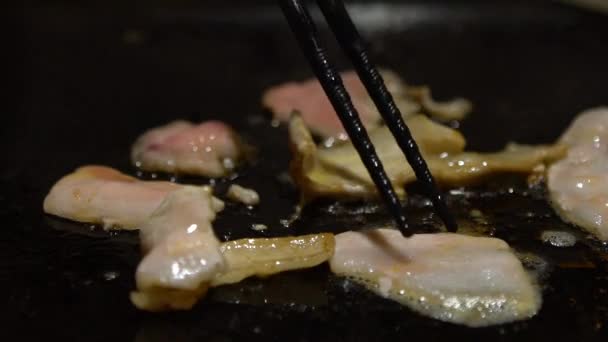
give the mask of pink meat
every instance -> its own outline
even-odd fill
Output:
[[[299,111],[304,121],[313,132],[323,137],[345,137],[343,127],[332,106],[317,79],[312,78],[301,82],[289,82],[268,89],[264,94],[262,99],[263,105],[271,110],[277,120],[286,122],[293,111]],[[344,84],[350,95],[353,103],[366,127],[375,125],[380,121],[380,116],[374,107],[363,85],[354,71],[341,73]]]
[[[133,163],[142,169],[150,171],[158,171],[189,174],[211,177],[221,177],[232,171],[242,156],[239,140],[234,130],[224,123],[217,121],[207,121],[197,125],[184,121],[175,121],[166,125],[149,130],[139,137],[133,146],[131,155]]]

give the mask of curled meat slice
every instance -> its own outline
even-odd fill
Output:
[[[347,136],[339,119],[317,79],[313,78],[300,82],[289,82],[270,88],[263,94],[262,101],[263,105],[271,110],[275,118],[281,121],[288,121],[292,112],[298,112],[312,132],[330,140],[347,140]],[[411,87],[406,84],[393,72],[389,70],[380,70],[386,85],[401,113],[405,117],[423,110],[441,120],[461,120],[472,109],[469,101],[462,99],[457,99],[446,102],[439,102],[432,100],[428,87]],[[347,71],[341,73],[344,84],[361,119],[366,128],[375,128],[381,124],[381,117],[355,71]]]
[[[464,152],[465,140],[459,132],[430,120],[423,115],[414,115],[405,120],[412,134],[435,179],[439,184],[452,186],[469,184],[481,181],[487,176],[501,172],[528,173],[541,164],[555,160],[563,156],[565,152],[565,145],[546,145],[532,146],[509,144],[503,151],[491,153]],[[292,177],[299,187],[305,200],[317,197],[360,198],[377,196],[374,184],[353,145],[349,142],[329,148],[317,148],[306,126],[297,115],[292,118],[289,128],[292,157],[290,168]],[[384,166],[388,176],[399,195],[404,196],[403,185],[415,181],[415,175],[387,127],[381,127],[370,133],[370,138]]]
[[[219,177],[224,176],[232,171],[243,157],[242,146],[238,137],[234,130],[224,123],[217,121],[208,121],[196,125],[186,121],[175,121],[166,125],[152,129],[146,132],[137,139],[132,148],[131,155],[132,162],[138,167],[144,170],[197,175],[211,177]]]
[[[550,195],[553,206],[562,218],[579,226],[594,234],[601,240],[608,241],[608,107],[587,110],[579,115],[561,137],[560,141],[569,147],[567,157],[551,165],[547,173],[547,182]]]
[[[313,267],[325,262],[334,254],[334,236],[330,233],[323,233],[291,237],[243,239],[222,243],[219,248],[224,261],[222,269],[216,268],[212,278],[208,277],[194,289],[181,287],[161,286],[151,286],[140,288],[138,282],[138,292],[131,293],[132,302],[140,309],[151,311],[156,311],[182,309],[189,309],[200,299],[205,295],[208,288],[222,285],[235,283],[252,276],[264,277],[282,272]],[[165,262],[158,264],[165,268],[173,266]],[[210,255],[215,255],[215,249],[211,249]]]
[[[509,247],[504,241],[495,238],[475,237],[448,233],[434,234],[418,234],[406,239],[397,230],[379,229],[365,232],[347,232],[336,235],[336,244],[334,256],[330,260],[331,271],[339,275],[348,277],[362,284],[375,293],[398,302],[426,316],[444,321],[476,327],[505,323],[529,318],[538,312],[542,299],[539,290]]]
[[[201,298],[205,295],[209,287],[238,282],[250,276],[267,276],[285,271],[313,267],[328,260],[333,253],[334,243],[333,234],[317,234],[293,237],[244,239],[220,243],[214,234],[212,222],[224,206],[223,202],[212,196],[211,187],[201,187],[185,186],[168,195],[160,205],[140,228],[140,238],[144,256],[136,271],[137,291],[131,292],[131,301],[142,310],[155,311],[189,309]]]
[[[334,253],[334,235],[330,233],[322,233],[290,237],[243,239],[226,242],[221,245],[221,250],[227,265],[226,269],[215,277],[212,282],[212,286],[234,283],[251,276],[257,276],[262,277],[290,270],[302,269],[312,267],[327,261]]]
[[[84,166],[62,178],[52,187],[43,204],[44,211],[50,214],[77,221],[103,224],[105,228],[118,227],[129,229],[134,229],[146,220],[149,216],[170,192],[183,186],[174,183],[162,181],[142,181],[124,174],[112,168],[101,166]]]

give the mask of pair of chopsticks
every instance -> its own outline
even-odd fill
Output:
[[[405,236],[412,235],[398,198],[381,162],[337,71],[328,59],[327,54],[321,43],[314,23],[302,0],[279,0],[281,7],[298,42],[313,70],[339,117],[353,145],[357,151],[401,232]],[[365,48],[366,44],[360,36],[341,0],[316,0],[338,42],[353,64],[361,80],[415,173],[425,192],[430,198],[436,211],[449,231],[456,231],[457,225],[435,183],[433,178],[410,132],[375,66],[371,62]]]

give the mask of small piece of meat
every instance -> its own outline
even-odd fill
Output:
[[[416,234],[409,238],[403,237],[399,231],[388,229],[379,229],[365,232],[347,232],[336,235],[334,256],[330,260],[330,268],[335,273],[360,283],[379,295],[396,301],[421,314],[443,321],[475,327],[506,323],[530,318],[539,311],[542,299],[539,288],[534,283],[508,245],[503,241],[495,238],[475,237],[449,233],[429,234]]]
[[[242,145],[235,131],[227,125],[218,121],[207,121],[196,125],[186,121],[175,121],[166,125],[152,129],[146,132],[137,139],[132,148],[131,155],[132,162],[139,168],[149,171],[159,171],[171,173],[196,175],[210,177],[222,177],[233,171],[243,156]]]
[[[547,183],[552,204],[555,209],[562,219],[582,227],[604,241],[608,241],[608,107],[588,110],[578,115],[571,125],[561,137],[560,141],[568,146],[568,152],[567,157],[551,165],[547,172]]]
[[[59,180],[52,188],[44,200],[43,207],[46,213],[77,221],[102,224],[107,228],[116,227],[127,229],[135,229],[146,220],[149,216],[170,192],[180,188],[182,185],[164,181],[142,181],[124,174],[112,168],[101,166],[84,166]]]
[[[259,194],[255,190],[246,188],[236,184],[232,184],[229,188],[226,195],[230,200],[243,203],[243,204],[251,206],[259,204],[260,200]]]
[[[212,279],[227,266],[220,250],[220,243],[215,235],[211,224],[217,213],[223,209],[223,202],[212,196],[212,188],[187,186],[170,194],[139,229],[142,248],[146,254],[136,270],[137,291],[131,294],[132,302],[140,308],[155,311],[169,309],[185,309],[189,308],[204,294]]]

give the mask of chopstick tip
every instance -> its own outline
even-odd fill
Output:
[[[407,222],[406,218],[403,214],[399,213],[401,214],[394,215],[394,217],[397,229],[401,232],[402,236],[406,237],[407,238],[412,236],[413,234]]]

